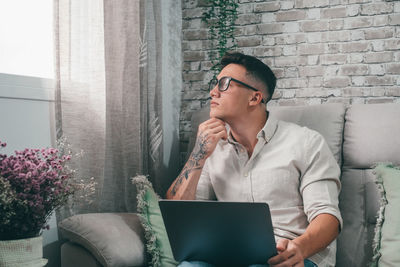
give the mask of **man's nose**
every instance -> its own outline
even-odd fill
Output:
[[[212,90],[211,88],[210,95],[212,97],[218,97],[219,93],[218,88],[217,90],[218,86],[217,84]]]

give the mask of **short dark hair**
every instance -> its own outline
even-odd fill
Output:
[[[230,64],[237,64],[241,65],[246,68],[248,74],[254,78],[260,81],[266,85],[268,91],[268,95],[266,101],[267,103],[271,99],[275,89],[276,85],[276,78],[273,72],[268,66],[258,59],[252,56],[247,55],[237,52],[228,52],[221,58],[220,65],[221,69]]]

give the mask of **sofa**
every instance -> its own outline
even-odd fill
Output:
[[[337,266],[366,267],[372,259],[372,245],[377,216],[380,205],[380,196],[372,169],[374,164],[380,162],[391,162],[395,165],[400,165],[400,104],[356,104],[347,106],[339,103],[310,106],[294,106],[288,107],[274,106],[268,107],[270,115],[282,120],[296,123],[318,131],[323,135],[342,170],[341,178],[342,186],[339,202],[344,224],[337,241]],[[64,242],[61,248],[61,267],[83,266],[87,267],[98,266],[145,266],[148,261],[148,256],[145,249],[145,242],[144,233],[137,215],[133,213],[98,213],[76,215],[64,220],[58,225]],[[208,118],[208,109],[204,109],[195,113],[192,118],[192,131],[188,151],[192,148],[196,135],[197,125]]]

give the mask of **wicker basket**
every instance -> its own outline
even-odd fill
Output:
[[[43,259],[42,236],[37,237],[15,240],[0,241],[0,267],[41,267],[47,264],[47,259]]]

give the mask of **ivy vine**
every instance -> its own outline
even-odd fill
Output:
[[[203,13],[202,21],[206,23],[209,29],[212,50],[209,53],[210,58],[212,63],[211,71],[213,71],[215,76],[220,70],[219,62],[223,56],[227,51],[235,49],[237,46],[234,34],[235,27],[234,27],[237,16],[237,11],[238,5],[237,0],[206,0],[210,6],[207,11]]]

